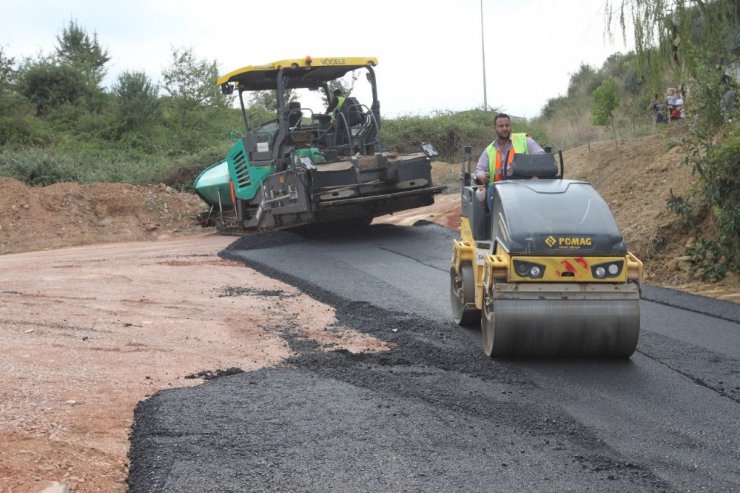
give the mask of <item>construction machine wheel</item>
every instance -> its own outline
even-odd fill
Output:
[[[475,282],[473,269],[471,263],[463,263],[460,267],[460,273],[458,274],[453,267],[450,271],[450,296],[453,319],[457,325],[471,325],[477,323],[480,319],[480,310],[475,309]]]
[[[495,338],[495,315],[493,307],[493,301],[484,291],[483,304],[483,308],[481,312],[481,333],[483,346],[485,354],[490,357],[496,356],[493,349],[501,349],[494,346]]]
[[[632,299],[588,299],[534,299],[538,297],[546,298],[544,291],[533,291],[531,296],[524,298],[521,288],[516,300],[504,292],[494,296],[484,291],[481,318],[482,343],[485,353],[490,357],[535,356],[575,356],[629,358],[635,351],[639,336],[640,324],[639,300],[636,296]]]
[[[529,348],[517,348],[515,338],[511,328],[499,323],[498,328],[495,310],[494,301],[484,290],[483,301],[483,309],[481,312],[481,333],[483,346],[485,354],[490,357],[503,357],[510,356],[517,352],[525,354],[529,353]]]

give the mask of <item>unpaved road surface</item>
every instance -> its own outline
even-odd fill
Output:
[[[337,323],[386,344],[387,350],[370,353],[323,346],[309,337],[284,332],[283,336],[294,355],[278,365],[210,380],[199,386],[163,391],[140,403],[136,410],[128,482],[131,492],[253,491],[735,491],[740,487],[740,308],[735,304],[646,287],[642,304],[642,333],[636,354],[629,360],[489,360],[482,354],[478,332],[458,328],[449,321],[448,300],[449,231],[434,225],[406,228],[378,224],[362,234],[333,237],[304,237],[283,232],[242,238],[228,247],[223,256],[290,284],[335,310]],[[313,323],[295,311],[296,325],[309,328]]]
[[[363,351],[385,348],[385,343],[345,329],[335,323],[334,309],[236,262],[219,258],[216,254],[235,238],[204,235],[158,242],[118,243],[0,256],[0,371],[4,377],[0,389],[0,492],[38,492],[56,481],[78,492],[125,492],[128,467],[129,434],[136,403],[162,389],[195,385],[209,377],[232,370],[251,371],[280,361],[293,353],[282,333],[311,338],[317,345]],[[294,323],[298,313],[303,325]]]

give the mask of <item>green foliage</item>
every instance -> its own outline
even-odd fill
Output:
[[[33,186],[43,186],[59,182],[79,181],[79,176],[76,169],[75,163],[68,159],[55,157],[39,149],[31,148],[18,151],[4,150],[0,151],[0,175],[11,177]]]
[[[4,91],[8,89],[12,82],[14,78],[15,71],[13,67],[15,64],[14,58],[11,58],[6,55],[2,46],[0,46],[0,91]]]
[[[620,103],[620,98],[617,92],[617,86],[615,81],[612,77],[608,77],[593,93],[593,105],[591,111],[591,115],[593,123],[599,126],[611,128],[614,139],[615,145],[617,145],[617,137],[614,125],[614,113]]]
[[[463,145],[467,145],[473,142],[482,142],[487,138],[491,140],[492,114],[477,110],[473,110],[466,112],[458,113],[446,112],[438,113],[432,116],[415,116],[409,115],[391,119],[384,119],[381,128],[381,139],[385,150],[400,152],[418,152],[423,143],[431,142],[440,154],[441,159],[449,159],[459,156]]]
[[[60,64],[54,60],[42,58],[21,68],[18,89],[35,107],[37,116],[45,116],[65,103],[79,103],[92,94],[91,88],[78,69],[69,64]]]
[[[648,82],[648,78],[638,70],[636,54],[631,53],[617,53],[610,55],[598,69],[582,64],[577,72],[571,74],[569,85],[566,94],[549,99],[543,108],[541,115],[534,122],[543,129],[555,147],[565,149],[610,137],[632,138],[651,134],[657,131],[654,121],[654,115],[646,109],[649,101],[653,94],[664,90],[664,83],[652,87]],[[593,119],[594,105],[594,94],[609,78],[613,79],[616,93],[619,97],[619,104],[613,109],[611,122],[606,123],[603,127],[596,124]],[[602,113],[598,107],[595,112]],[[597,120],[603,118],[599,113]]]
[[[134,132],[151,132],[157,124],[161,124],[163,117],[157,87],[144,72],[122,72],[111,90],[116,100],[115,132],[119,139],[124,135]]]
[[[620,101],[615,80],[609,76],[593,93],[592,119],[595,124],[601,126],[613,126],[614,112],[619,105]]]
[[[589,95],[598,87],[602,84],[605,76],[599,71],[597,72],[592,66],[585,64],[581,64],[578,71],[571,75],[567,95],[571,97],[579,95]]]
[[[164,89],[173,98],[189,108],[205,107],[222,108],[230,107],[233,97],[223,94],[216,84],[218,77],[218,70],[216,61],[198,60],[193,53],[192,49],[174,49],[172,53],[172,64],[163,71]]]
[[[642,92],[644,85],[643,80],[640,76],[636,67],[632,66],[628,70],[624,75],[624,79],[623,86],[625,90],[629,93],[633,95],[638,95]]]
[[[255,110],[258,109],[263,110],[270,113],[272,120],[278,107],[276,91],[272,90],[265,90],[263,91],[255,91],[250,94],[249,99],[250,104]],[[297,96],[295,90],[289,88],[286,92],[286,99],[288,102],[297,101]]]
[[[76,21],[70,20],[68,24],[57,37],[57,47],[56,51],[57,59],[62,63],[75,67],[88,78],[91,83],[95,85],[99,84],[105,74],[105,65],[110,59],[106,50],[102,48],[97,39],[97,33],[90,37],[84,29],[78,25]]]
[[[667,208],[676,214],[679,215],[682,227],[687,230],[696,227],[698,220],[698,211],[699,207],[695,201],[688,198],[676,195],[675,195],[671,189],[669,198],[666,201]]]
[[[250,94],[249,101],[251,106],[263,109],[274,114],[277,110],[278,106],[276,92],[272,90],[265,90],[263,91],[255,91]]]
[[[381,139],[385,150],[401,152],[418,152],[423,143],[429,142],[434,145],[443,160],[454,161],[460,159],[464,145],[472,145],[475,153],[480,153],[493,139],[492,121],[494,112],[479,110],[469,110],[460,112],[438,112],[430,116],[403,116],[392,119],[384,119],[381,128]],[[514,132],[528,132],[541,144],[545,144],[542,130],[523,120],[516,120],[512,123]]]
[[[542,117],[545,119],[553,119],[558,114],[567,108],[569,103],[571,102],[569,98],[565,96],[559,96],[554,98],[548,99],[545,105],[542,109]]]
[[[643,70],[669,65],[685,81],[690,97],[689,133],[679,145],[686,155],[686,161],[699,176],[701,185],[699,201],[704,209],[712,212],[712,219],[718,227],[710,239],[700,237],[689,253],[705,280],[716,280],[724,276],[727,268],[737,272],[740,266],[737,247],[740,243],[740,189],[737,178],[740,173],[740,135],[737,109],[723,108],[723,98],[729,89],[725,72],[731,65],[740,63],[737,52],[737,37],[740,15],[737,0],[716,0],[709,2],[698,0],[634,0],[621,3],[621,8],[613,10],[607,0],[607,13],[618,13],[621,29],[625,33],[625,18],[631,18],[634,26],[633,34],[639,60]],[[668,205],[673,210],[685,217],[687,200],[672,199]]]
[[[714,220],[718,226],[718,234],[710,240],[720,254],[718,260],[735,272],[740,271],[740,256],[737,251],[740,244],[740,185],[737,180],[740,175],[740,134],[737,122],[722,128],[723,132],[713,135],[700,134],[695,129],[689,138],[681,145],[687,153],[687,162],[692,165],[693,171],[700,176],[702,199],[711,212]]]
[[[0,145],[34,142],[36,135],[33,114],[33,107],[25,98],[18,94],[16,88],[17,72],[14,67],[15,60],[7,56],[0,46]]]
[[[686,252],[702,280],[706,282],[715,282],[724,278],[727,272],[726,262],[723,262],[722,249],[715,241],[700,239],[690,248]]]

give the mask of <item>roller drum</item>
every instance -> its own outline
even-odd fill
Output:
[[[639,289],[636,285],[608,286],[580,286],[570,290],[553,290],[538,286],[530,290],[508,290],[496,289],[494,296],[486,296],[482,319],[482,325],[484,348],[489,356],[503,357],[512,356],[571,356],[616,357],[626,358],[632,355],[638,342],[640,328]]]

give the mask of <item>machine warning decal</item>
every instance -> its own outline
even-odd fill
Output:
[[[593,239],[590,237],[554,237],[551,235],[544,239],[544,243],[550,248],[567,249],[578,249],[590,247],[593,245]]]
[[[558,276],[564,277],[570,275],[571,277],[582,278],[582,276],[590,274],[590,266],[587,260],[583,257],[573,257],[571,258],[565,258],[560,260],[560,264],[564,269],[564,271],[557,270]],[[579,265],[581,269],[580,273],[578,268]],[[572,262],[575,262],[575,266]],[[566,272],[570,274],[565,274]]]

